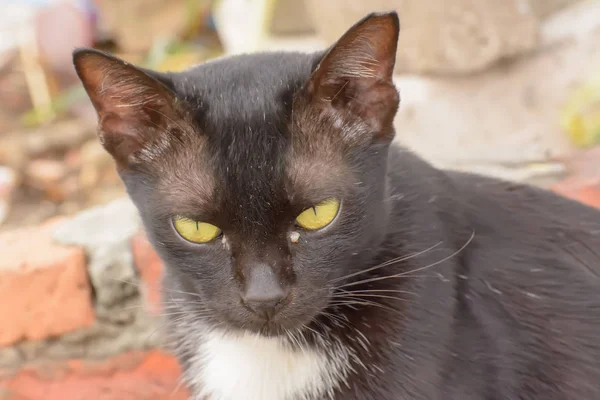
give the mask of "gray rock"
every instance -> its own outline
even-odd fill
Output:
[[[63,341],[57,341],[50,343],[44,348],[43,355],[44,360],[56,360],[73,359],[77,359],[82,358],[85,354],[85,348],[80,344],[75,345],[71,343],[67,343]]]
[[[575,149],[559,125],[561,112],[573,88],[596,71],[600,62],[600,2],[590,1],[569,7],[547,19],[542,26],[541,49],[534,54],[506,65],[497,65],[482,73],[467,77],[431,77],[399,75],[395,80],[401,94],[402,102],[395,122],[398,141],[440,167],[478,172],[512,180],[551,182],[565,171],[560,160],[567,159]]]
[[[81,246],[87,249],[95,250],[96,248],[126,241],[135,233],[141,229],[141,222],[137,210],[129,198],[125,197],[104,205],[91,208],[60,224],[56,228],[54,232],[54,239],[61,243]]]
[[[398,11],[401,22],[401,30],[396,67],[397,73],[463,74],[483,70],[500,60],[528,53],[536,48],[539,32],[538,17],[532,8],[529,0],[376,0],[367,1],[359,0],[333,0],[324,2],[319,0],[306,0],[309,12],[317,30],[323,38],[332,43],[340,37],[352,24],[372,11],[394,9]]]
[[[121,328],[116,335],[96,336],[85,344],[85,355],[89,358],[103,358],[114,355],[133,350],[142,350],[161,347],[165,341],[161,328],[163,325],[158,318],[143,312],[140,312],[133,323]]]
[[[314,29],[312,21],[308,15],[305,2],[302,0],[280,0],[275,3],[271,19],[270,32],[276,34],[282,34],[286,35],[293,34],[302,34],[313,33]]]
[[[0,349],[0,371],[5,370],[13,371],[18,369],[26,363],[82,358],[102,359],[130,351],[165,347],[164,318],[151,315],[140,308],[133,320],[126,324],[119,324],[97,321],[92,327],[69,333],[61,336],[40,341],[24,341],[13,347]]]
[[[15,369],[25,363],[49,360],[59,360],[73,358],[104,358],[132,350],[142,350],[164,346],[163,319],[149,314],[145,308],[139,290],[139,281],[133,263],[130,242],[132,235],[141,229],[141,222],[136,209],[127,197],[104,206],[93,208],[59,224],[52,233],[55,240],[66,245],[76,245],[84,248],[88,258],[88,271],[94,290],[95,309],[97,318],[93,326],[41,341],[25,341],[11,348],[0,349],[0,367]]]
[[[60,341],[70,345],[78,345],[82,346],[93,341],[97,338],[102,337],[112,338],[118,336],[123,330],[129,328],[126,326],[121,326],[108,322],[104,322],[97,320],[93,326],[88,328],[70,332],[61,336]]]
[[[138,281],[133,264],[133,258],[130,246],[130,240],[133,234],[141,229],[141,223],[136,209],[128,198],[124,198],[105,205],[88,210],[61,224],[54,230],[54,238],[61,243],[82,246],[85,250],[89,260],[88,269],[90,279],[95,291],[95,305],[98,318],[117,323],[124,323],[135,319],[136,310],[123,307],[123,303],[134,297],[138,296]]]
[[[567,7],[583,1],[584,0],[530,0],[534,12],[540,19],[544,19],[561,10]]]
[[[0,349],[0,369],[2,370],[7,369],[11,369],[21,364],[23,360],[22,355],[16,347],[8,347]]]
[[[48,345],[48,341],[26,341],[18,343],[15,347],[21,355],[23,362],[29,362],[35,360],[43,359],[44,353]]]

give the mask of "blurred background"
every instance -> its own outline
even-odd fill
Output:
[[[95,135],[96,115],[72,68],[71,53],[75,47],[93,47],[113,53],[132,63],[163,71],[175,71],[223,55],[266,50],[320,50],[333,43],[347,28],[372,11],[397,9],[402,23],[395,77],[403,101],[396,120],[397,140],[440,167],[471,171],[543,186],[600,208],[600,0],[141,0],[0,0],[0,399],[149,399],[185,398],[177,366],[162,344],[158,287],[161,264],[149,248],[109,156],[103,151]]]
[[[95,138],[95,114],[75,76],[70,59],[73,47],[89,46],[107,50],[133,63],[160,70],[177,70],[225,54],[275,49],[318,50],[332,43],[349,26],[372,10],[397,9],[400,13],[402,28],[396,69],[403,102],[397,124],[399,140],[440,166],[480,171],[509,178],[551,184],[569,172],[571,152],[579,148],[590,148],[600,140],[599,6],[597,1],[565,0],[450,1],[420,0],[327,1],[303,0],[0,0],[0,230],[37,223],[57,215],[70,215],[92,205],[102,204],[123,195],[123,188],[112,167],[112,163]]]

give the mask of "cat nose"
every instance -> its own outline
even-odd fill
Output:
[[[290,291],[282,286],[270,267],[261,265],[256,267],[251,270],[249,278],[246,283],[246,288],[242,296],[242,300],[245,305],[255,313],[266,319],[271,319],[280,311],[284,308],[290,295]]]
[[[246,296],[243,298],[245,305],[255,313],[266,319],[271,319],[285,306],[287,297],[284,291],[274,293],[265,293],[255,296]]]

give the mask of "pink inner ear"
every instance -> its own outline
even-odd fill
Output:
[[[344,110],[366,122],[372,131],[384,135],[392,130],[392,124],[400,99],[392,80],[399,30],[398,18],[395,13],[369,15],[347,31],[325,56],[312,77],[308,87],[314,100],[326,103],[338,110]]]
[[[131,65],[117,59],[104,59],[100,61],[96,60],[82,68],[81,79],[94,105],[99,112],[113,112],[118,115],[134,112],[138,108],[148,105],[158,105],[174,98],[172,94],[157,81]]]
[[[330,82],[336,82],[342,79],[373,80],[391,80],[395,61],[399,30],[398,18],[394,12],[386,14],[377,14],[367,17],[349,29],[337,42],[326,55],[315,72],[314,79],[318,80],[321,85]]]
[[[116,58],[94,51],[81,54],[76,54],[75,59],[76,69],[93,104],[97,111],[99,119],[99,132],[103,145],[121,166],[126,166],[132,155],[156,140],[159,135],[168,134],[172,122],[181,119],[175,110],[174,103],[175,95],[161,83],[135,67]]]

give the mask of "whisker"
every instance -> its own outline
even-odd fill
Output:
[[[160,324],[154,329],[152,331],[147,337],[146,340],[150,340],[154,334],[155,334],[160,330],[164,329],[167,325],[176,323],[185,319],[187,315],[184,315],[180,317],[172,320],[168,320],[164,323]]]
[[[184,311],[177,311],[161,314],[160,317],[168,317],[178,315],[192,315],[195,317],[206,317],[212,315],[212,313],[208,310],[203,313],[193,312],[193,313],[186,310]]]
[[[410,301],[410,299],[405,299],[397,297],[391,296],[382,295],[374,294],[364,294],[354,295],[348,294],[345,296],[338,296],[337,298],[343,299],[345,298],[362,299],[362,297],[369,297],[374,298],[389,299],[401,301]]]
[[[351,325],[340,317],[328,312],[321,312],[321,316],[322,315],[331,320],[333,324],[339,327],[345,327],[349,329],[352,329]],[[350,305],[348,307],[356,309],[356,308]]]
[[[341,277],[332,280],[328,283],[333,283],[353,277],[358,275],[376,270],[397,263],[405,261],[412,258],[417,257],[430,251],[434,249],[443,243],[441,241],[436,244],[424,250],[404,256],[400,256],[364,270],[360,271]]]
[[[378,281],[392,278],[407,277],[407,275],[416,272],[431,268],[444,262],[454,257],[464,250],[472,241],[475,236],[475,232],[474,230],[470,237],[461,248],[456,251],[450,255],[444,258],[426,266],[418,268],[408,271],[388,276],[379,277],[375,277],[355,282],[351,282],[340,286],[334,289],[340,289],[346,287],[354,286],[366,283]]]
[[[332,321],[334,321],[341,324],[345,324],[346,323],[342,317],[326,311],[322,311],[320,314],[329,319]],[[315,320],[316,322],[318,321],[316,320]]]
[[[202,298],[198,293],[182,291],[178,291],[178,290],[161,287],[161,291],[164,293],[174,293],[192,296],[195,297]],[[130,284],[139,288],[142,288],[143,285],[139,282],[136,282],[122,279],[109,277],[109,279],[119,282]]]
[[[339,289],[345,293],[359,294],[360,293],[394,293],[405,294],[416,295],[416,293],[408,291],[401,290],[385,289],[369,289],[350,291],[342,289]],[[336,293],[331,297],[334,297],[338,294]]]
[[[321,337],[321,334],[315,330],[311,328],[306,324],[302,324],[302,329],[306,329],[312,332],[317,338]]]
[[[361,305],[378,307],[384,309],[391,311],[397,312],[400,310],[397,310],[391,307],[375,302],[367,300],[361,299],[350,299],[352,300],[344,301],[334,302],[331,304],[335,306],[356,305]]]

